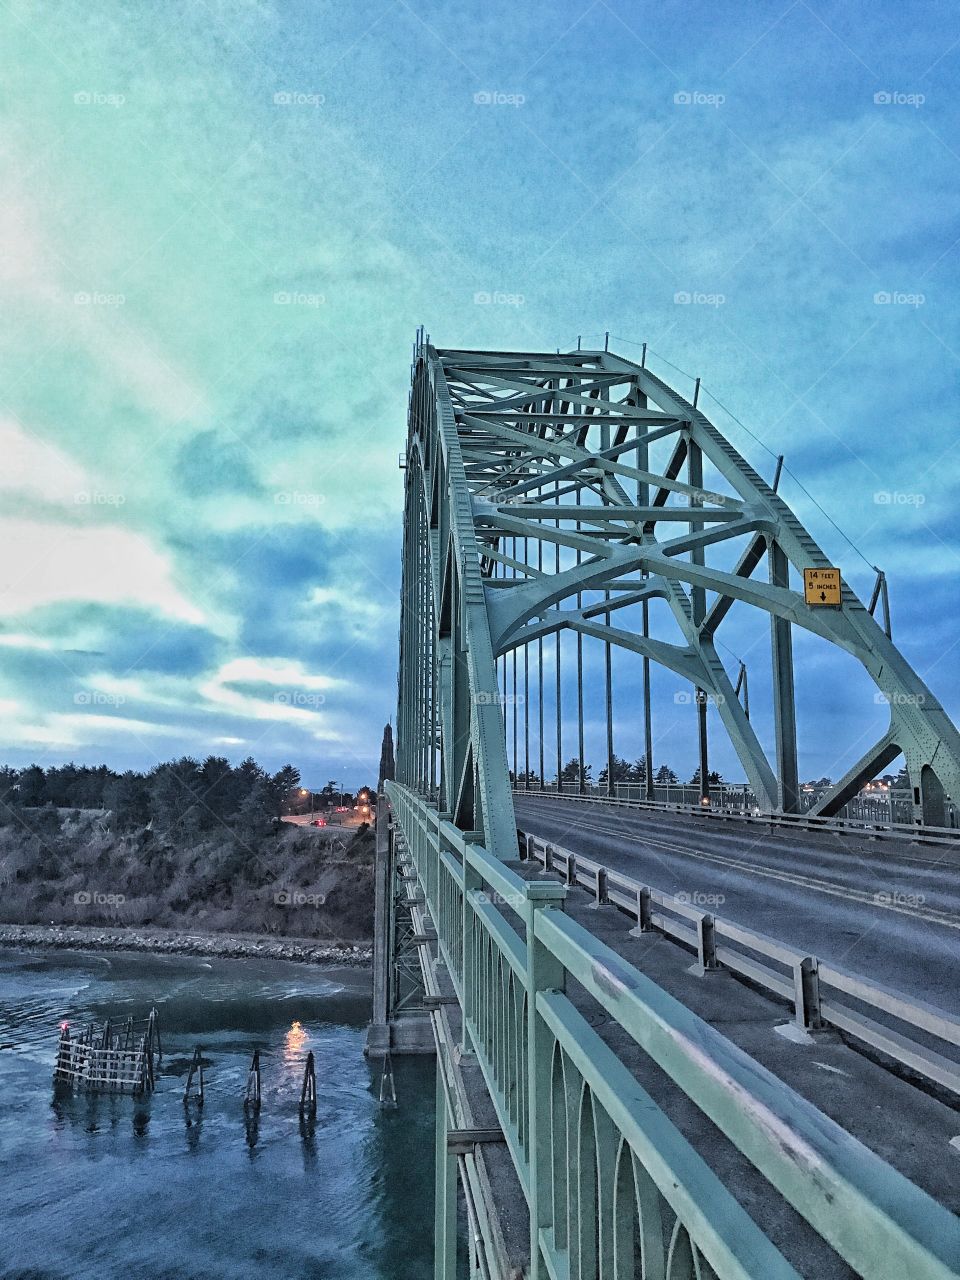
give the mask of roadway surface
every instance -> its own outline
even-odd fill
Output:
[[[364,823],[371,824],[375,821],[375,814],[364,817],[352,811],[339,814],[327,814],[283,815],[282,822],[286,824],[313,827],[314,821],[318,816],[324,818],[324,825],[312,829],[321,830],[356,829]]]
[[[753,929],[960,1016],[960,868],[953,853],[891,840],[870,848],[848,836],[797,834],[677,815],[555,799],[527,799],[515,796],[518,826],[575,853],[591,858],[662,892]]]

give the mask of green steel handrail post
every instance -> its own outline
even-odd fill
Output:
[[[443,1082],[441,1060],[437,1056],[435,1180],[436,1197],[435,1210],[435,1257],[434,1272],[435,1280],[456,1280],[457,1230],[457,1158],[448,1148],[449,1115]]]
[[[428,843],[428,861],[430,881],[430,905],[438,935],[442,935],[442,911],[440,885],[440,852],[441,846],[439,818],[435,810],[427,809],[428,825],[425,832],[425,837]]]
[[[474,926],[475,913],[470,898],[470,891],[482,889],[483,883],[480,872],[463,857],[462,934],[463,946],[461,979],[463,996],[462,1037],[461,1049],[464,1054],[472,1051],[468,1025],[475,1020],[477,1008],[477,975],[476,932]]]
[[[536,935],[535,925],[537,913],[543,910],[562,910],[567,893],[566,886],[554,883],[527,883],[524,907],[527,951],[526,993],[527,1001],[527,1125],[529,1160],[530,1262],[530,1280],[545,1280],[547,1273],[540,1250],[540,1236],[552,1223],[552,1179],[549,1139],[551,1116],[551,1080],[553,1035],[537,1013],[537,993],[549,990],[563,991],[565,987],[565,971],[562,963],[546,949]]]

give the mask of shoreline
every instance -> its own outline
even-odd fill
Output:
[[[227,958],[250,958],[293,961],[302,963],[370,966],[373,946],[364,942],[335,944],[306,939],[234,934],[215,934],[182,930],[139,928],[121,929],[102,929],[92,926],[27,925],[0,923],[0,947],[41,948],[87,951],[129,951]]]

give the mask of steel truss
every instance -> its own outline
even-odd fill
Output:
[[[414,351],[407,451],[397,779],[436,799],[460,829],[482,831],[486,849],[513,857],[516,841],[504,721],[512,719],[513,769],[518,772],[518,716],[522,716],[529,762],[530,699],[517,697],[519,678],[528,691],[532,650],[540,689],[539,777],[545,769],[543,720],[544,640],[566,629],[577,634],[579,754],[583,760],[583,637],[604,641],[608,755],[613,760],[611,646],[638,653],[644,664],[646,760],[652,765],[649,663],[656,662],[693,684],[699,711],[702,785],[706,784],[706,708],[712,701],[764,810],[795,813],[799,803],[792,630],[799,626],[857,658],[889,705],[889,727],[812,811],[829,817],[902,751],[912,784],[916,822],[942,823],[944,793],[960,798],[960,735],[933,695],[846,582],[837,608],[809,606],[790,579],[805,568],[829,568],[830,561],[788,506],[697,407],[644,367],[606,350],[556,354],[435,349],[419,330]],[[769,760],[738,697],[744,673],[733,683],[716,651],[716,631],[736,600],[769,614],[776,758]],[[654,599],[666,601],[680,635],[674,644],[649,635],[648,609]],[[643,623],[634,628],[616,625],[619,612],[639,605]],[[496,668],[500,658],[505,693],[509,686],[511,661],[514,698],[505,712]],[[719,476],[723,493],[703,488],[705,463]],[[667,461],[656,464],[650,451],[660,441],[669,442]],[[558,709],[562,693],[559,638],[554,679]],[[707,561],[729,543],[725,570]],[[561,714],[557,716],[557,768],[562,765]]]

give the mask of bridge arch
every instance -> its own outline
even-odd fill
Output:
[[[608,351],[541,353],[437,349],[420,331],[414,350],[406,466],[406,505],[401,632],[399,780],[432,797],[463,831],[476,831],[498,856],[514,856],[515,832],[498,668],[510,654],[514,672],[513,721],[517,724],[516,660],[563,630],[603,644],[639,655],[648,692],[650,662],[689,680],[700,704],[711,701],[763,810],[791,812],[800,804],[791,629],[799,626],[856,658],[890,707],[884,732],[815,806],[813,814],[832,816],[869,779],[902,753],[910,776],[916,821],[942,822],[944,793],[960,798],[960,735],[930,691],[850,586],[841,580],[838,604],[827,608],[808,603],[794,584],[801,570],[833,567],[792,510],[699,409],[645,367]],[[734,603],[745,604],[769,618],[775,743],[765,752],[716,647],[717,631]],[[666,601],[677,630],[674,643],[648,634],[647,608],[657,598]],[[642,626],[617,625],[618,616],[636,605],[644,611]],[[701,759],[705,759],[706,710],[700,715]]]

